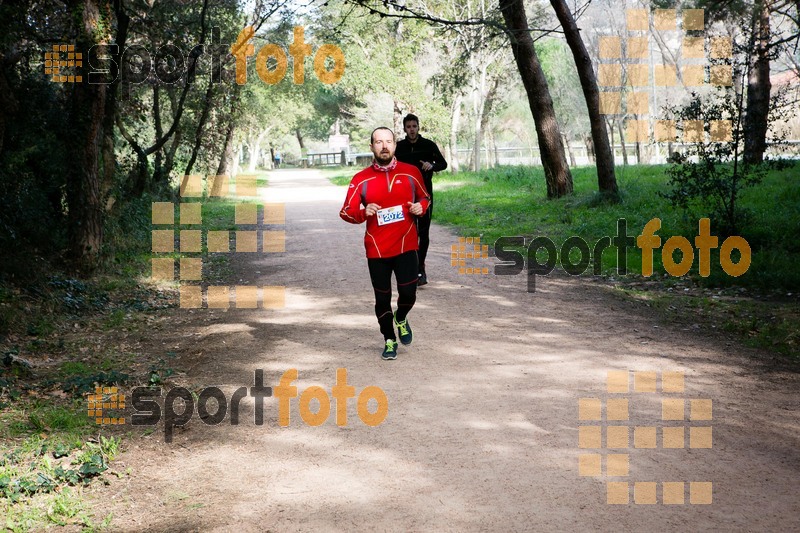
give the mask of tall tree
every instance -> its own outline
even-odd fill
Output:
[[[238,102],[240,91],[238,87],[232,91],[229,97],[229,116],[225,131],[220,157],[219,163],[216,170],[216,175],[230,175],[234,150],[234,137],[239,117],[239,106]]]
[[[771,90],[770,71],[770,0],[761,0],[756,2],[753,8],[750,44],[752,54],[748,71],[747,110],[744,123],[744,146],[743,159],[749,163],[758,163],[763,161],[763,157],[766,150],[766,140],[769,120],[770,94]]]
[[[547,193],[549,198],[558,198],[573,192],[573,180],[566,159],[564,148],[547,82],[535,49],[528,25],[523,0],[500,0],[500,7],[511,43],[511,47],[527,94],[530,108],[535,122],[541,157],[547,184]]]
[[[697,7],[704,8],[708,21],[735,21],[740,27],[742,33],[746,35],[747,47],[744,53],[749,54],[747,74],[747,92],[744,134],[745,145],[743,155],[745,161],[755,163],[762,161],[767,144],[771,90],[770,71],[770,64],[779,54],[783,46],[791,45],[796,49],[800,36],[800,2],[796,0],[755,0],[754,2],[697,0]],[[778,31],[773,31],[772,18],[788,23]],[[776,28],[782,25],[775,23]]]
[[[113,80],[106,89],[105,105],[102,129],[103,134],[102,145],[102,155],[103,171],[100,194],[103,198],[107,197],[114,183],[116,171],[116,157],[114,133],[114,125],[117,113],[118,90],[120,82],[119,75],[119,66],[127,43],[130,24],[131,19],[124,8],[122,0],[113,0],[113,10],[116,21],[116,35],[114,40],[117,47],[111,51],[111,62],[109,66],[110,74]],[[112,198],[108,205],[114,204]]]
[[[99,167],[103,120],[106,102],[106,86],[102,84],[75,83],[71,99],[70,122],[75,130],[68,142],[75,164],[69,166],[67,188],[69,250],[73,266],[80,274],[89,275],[98,266],[103,238],[103,208],[101,194],[101,172]],[[99,0],[71,0],[70,11],[75,14],[77,39],[76,46],[78,50],[89,50],[92,46],[105,43],[108,39],[107,31],[112,21],[102,19],[104,15],[111,12],[107,3]]]
[[[613,197],[617,197],[618,189],[615,176],[613,152],[610,145],[605,122],[600,112],[599,91],[590,56],[584,44],[574,18],[565,1],[561,0],[549,0],[564,31],[566,40],[572,52],[583,92],[588,113],[595,156],[599,191]]]
[[[185,78],[181,80],[182,86],[177,102],[171,98],[172,119],[169,128],[164,133],[161,122],[161,106],[159,85],[163,83],[158,77],[147,73],[146,78],[153,86],[151,92],[153,100],[150,106],[155,124],[154,128],[155,138],[150,146],[139,141],[129,129],[121,113],[116,113],[114,122],[122,136],[126,139],[138,160],[128,188],[130,197],[139,197],[153,184],[149,179],[149,155],[158,154],[170,139],[178,132],[189,92],[192,87],[207,36],[207,19],[209,8],[209,0],[204,0],[199,12],[200,32],[199,42],[189,53]],[[135,99],[134,92],[128,86],[129,94],[126,104],[133,107],[144,107],[142,103]],[[138,24],[152,31],[157,31],[147,26],[148,12],[138,13],[137,20]],[[163,171],[160,162],[155,167],[154,180],[160,182],[164,179]],[[177,147],[173,145],[170,149],[173,155]],[[150,89],[150,84],[142,84],[145,89]],[[159,70],[160,66],[156,61],[155,70]],[[169,93],[174,94],[170,89]]]
[[[471,170],[480,171],[484,141],[488,139],[489,121],[502,93],[501,86],[507,81],[509,68],[513,68],[511,55],[500,38],[501,34],[488,24],[482,25],[450,25],[445,32],[440,33],[437,40],[441,41],[442,75],[434,77],[433,81],[447,106],[453,105],[453,95],[461,93],[471,96],[472,145]],[[481,20],[490,20],[492,10],[489,0],[470,0],[446,5],[441,14],[448,17],[458,17],[462,11],[470,18],[477,17]],[[457,129],[461,116],[459,111],[451,114],[452,129]],[[491,163],[491,158],[487,156],[487,163]]]

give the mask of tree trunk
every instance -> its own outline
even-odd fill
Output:
[[[481,156],[482,134],[480,127],[480,117],[476,117],[474,127],[474,137],[472,155],[470,166],[470,170],[476,172],[480,170],[481,164]]]
[[[479,171],[481,167],[481,152],[483,141],[482,131],[484,111],[486,104],[485,92],[487,65],[482,63],[473,79],[473,105],[474,125],[473,129],[474,137],[472,159],[470,169],[475,172]]]
[[[452,119],[451,123],[449,144],[450,148],[450,157],[449,166],[451,173],[457,173],[459,170],[459,166],[457,142],[457,136],[461,114],[461,107],[463,96],[459,93],[454,98],[451,110],[452,112]]]
[[[231,176],[234,177],[238,175],[240,171],[240,162],[241,156],[243,149],[243,145],[239,142],[233,150],[232,155],[232,163]]]
[[[395,134],[398,135],[403,134],[404,130],[402,118],[403,118],[402,111],[401,102],[395,99],[393,102],[393,126]]]
[[[494,156],[494,167],[500,167],[500,160],[499,151],[496,140],[495,131],[490,129],[491,143]]]
[[[153,111],[154,127],[156,135],[156,139],[162,138],[163,134],[163,128],[161,122],[160,95],[160,91],[158,83],[153,84]],[[163,152],[161,148],[155,152],[154,169],[152,183],[157,186],[162,181],[163,165]]]
[[[480,136],[481,141],[477,148],[477,152],[480,156],[482,149],[484,133],[488,130],[490,116],[495,101],[500,80],[499,76],[495,78],[485,96],[481,94],[482,98],[480,121],[475,137]],[[487,136],[486,151],[486,166],[492,168],[492,156],[490,152],[490,145],[491,139]],[[485,79],[485,69],[481,74]],[[482,82],[480,86],[485,87],[485,82]]]
[[[130,192],[131,197],[138,198],[142,196],[148,185],[148,155],[145,149],[139,145],[130,133],[125,128],[119,115],[117,118],[117,125],[120,132],[129,143],[137,156],[137,164],[130,174],[132,181]]]
[[[623,120],[618,120],[617,125],[620,137],[621,148],[623,159],[623,165],[627,167],[629,163],[628,160],[628,156],[623,129]]]
[[[70,165],[67,182],[69,252],[73,267],[82,275],[87,276],[93,272],[99,264],[103,235],[103,209],[101,193],[100,153],[103,121],[106,103],[106,86],[102,84],[76,83],[73,87],[70,122],[73,133],[68,140],[69,149],[74,158],[74,165]],[[104,42],[106,36],[100,34],[97,29],[110,21],[101,21],[101,7],[97,0],[78,0],[71,3],[70,8],[75,13],[81,13],[77,30],[76,49],[88,50],[94,45]]]
[[[564,31],[566,40],[572,52],[579,77],[588,112],[595,155],[599,191],[614,197],[618,196],[618,188],[615,176],[613,153],[610,147],[605,122],[600,112],[599,91],[591,60],[581,37],[573,16],[564,0],[550,0]]]
[[[0,53],[0,154],[2,154],[3,149],[6,124],[13,120],[19,109],[18,102],[10,85],[6,73],[11,71],[14,65],[19,61],[22,56],[21,52],[10,54],[7,51]]]
[[[172,130],[173,132],[172,139],[167,149],[162,145],[156,152],[155,169],[153,175],[153,186],[160,188],[167,188],[171,172],[174,167],[176,154],[182,138],[182,132],[179,123],[179,118],[176,114],[178,105],[178,99],[173,86],[166,89],[171,105],[172,115],[172,121],[175,126]],[[158,108],[158,112],[159,118],[154,122],[157,124],[156,131],[156,135],[157,139],[163,139],[160,115],[160,102]],[[144,163],[146,168],[146,156],[147,152],[145,151]],[[138,154],[138,150],[134,147],[134,151]],[[159,91],[153,91],[155,96]],[[154,104],[154,115],[156,107]]]
[[[230,171],[233,154],[233,134],[235,130],[234,120],[231,120],[228,125],[224,142],[222,152],[217,170],[216,175],[230,175]]]
[[[596,163],[596,155],[593,140],[591,136],[584,136],[584,141],[587,151],[587,158],[590,163]]]
[[[573,192],[573,181],[568,167],[548,85],[535,49],[528,25],[523,0],[500,0],[500,6],[511,42],[512,49],[528,98],[530,108],[535,122],[541,157],[547,185],[547,198],[558,198]]]
[[[653,156],[653,152],[652,147],[649,143],[643,143],[637,142],[638,151],[637,156],[638,160],[638,164],[651,164]]]
[[[258,141],[254,141],[248,145],[249,156],[248,165],[248,173],[252,173],[256,171],[258,160],[260,156],[260,145],[256,142]]]
[[[102,157],[103,165],[103,174],[101,186],[101,197],[107,198],[114,184],[116,169],[114,131],[117,109],[117,97],[120,80],[119,75],[119,67],[122,55],[126,46],[130,17],[122,7],[122,2],[118,0],[114,2],[114,10],[117,21],[117,29],[115,41],[118,47],[113,55],[110,67],[110,77],[114,80],[107,88],[103,125]],[[105,209],[110,209],[114,202],[109,196]]]
[[[568,136],[566,132],[562,132],[562,139],[567,149],[569,160],[570,167],[577,167],[575,156],[569,142]]]
[[[304,142],[303,137],[299,128],[295,129],[295,134],[299,144],[301,157],[301,163],[304,167],[308,165],[307,156],[307,151]]]
[[[212,104],[215,84],[213,83],[212,79],[209,79],[208,86],[205,94],[203,106],[201,113],[195,132],[194,142],[189,160],[186,168],[184,172],[185,175],[190,175],[194,167],[199,153],[202,140],[203,130],[209,114]]]
[[[251,137],[251,142],[247,145],[249,151],[248,172],[252,173],[256,171],[261,156],[263,141],[269,130],[265,129],[258,133],[255,138]]]
[[[770,77],[770,60],[769,55],[770,23],[769,0],[763,0],[757,4],[757,20],[754,24],[754,30],[751,64],[748,77],[747,104],[744,126],[744,146],[743,159],[749,163],[761,163],[766,149],[766,137],[768,126],[769,107],[771,86]]]
[[[175,129],[170,148],[168,149],[164,166],[164,172],[166,176],[166,179],[168,179],[174,167],[177,150],[180,145],[182,138],[182,129],[180,126],[180,121]],[[173,116],[173,120],[175,120],[178,106],[174,86],[167,89],[170,99]]]
[[[490,169],[496,166],[495,156],[495,152],[493,144],[493,136],[490,128],[488,129],[484,128],[484,134],[486,149],[486,167]]]
[[[217,170],[216,175],[230,175],[231,165],[234,150],[233,145],[233,138],[235,129],[237,114],[238,89],[239,85],[233,88],[231,99],[230,109],[226,131],[219,163]]]

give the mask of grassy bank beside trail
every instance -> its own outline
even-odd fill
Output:
[[[177,311],[179,281],[151,280],[151,257],[174,258],[176,278],[180,273],[178,258],[201,255],[176,252],[153,254],[151,246],[151,229],[175,229],[175,250],[180,250],[179,229],[236,231],[235,206],[240,203],[257,203],[256,199],[215,198],[202,200],[201,225],[180,225],[180,207],[174,206],[175,225],[152,225],[152,202],[182,202],[176,195],[171,198],[146,197],[126,204],[123,210],[107,218],[104,266],[90,279],[75,279],[49,265],[45,257],[15,257],[19,272],[0,280],[0,530],[38,531],[57,524],[87,530],[114,529],[113,516],[94,516],[85,494],[113,476],[124,477],[133,472],[116,466],[113,459],[134,438],[152,432],[154,428],[134,428],[129,425],[101,425],[88,415],[87,396],[98,386],[119,387],[122,394],[137,386],[169,386],[182,376],[173,347],[152,340],[191,325],[196,316]],[[226,284],[233,280],[229,253],[203,253],[202,277],[204,282]],[[130,413],[105,410],[104,416],[126,416]],[[265,187],[267,174],[260,174],[258,186]]]
[[[800,285],[800,164],[770,172],[761,184],[743,191],[739,204],[745,211],[739,234],[746,239],[752,251],[752,262],[746,274],[733,278],[721,268],[718,248],[711,251],[710,276],[702,277],[698,275],[699,257],[695,248],[693,265],[688,275],[677,278],[669,276],[663,266],[661,249],[654,250],[654,276],[642,277],[642,251],[634,245],[626,250],[628,275],[620,276],[617,271],[617,249],[609,246],[602,254],[601,276],[624,294],[664,311],[665,315],[694,327],[700,323],[740,335],[750,343],[798,358],[800,315],[798,308]],[[558,250],[570,236],[580,236],[592,250],[599,238],[616,236],[618,220],[626,219],[628,236],[637,237],[649,220],[659,217],[662,226],[656,233],[661,239],[661,247],[670,236],[684,236],[693,246],[700,218],[709,217],[708,213],[690,212],[675,208],[658,194],[669,191],[666,166],[618,166],[616,172],[621,194],[620,203],[604,203],[598,194],[595,167],[572,168],[575,193],[557,200],[547,200],[543,170],[539,167],[500,167],[479,172],[439,173],[434,176],[435,199],[434,222],[452,226],[460,236],[481,238],[482,242],[492,246],[500,236],[524,236],[526,244],[539,235],[551,239]],[[327,171],[333,183],[346,185],[354,172],[350,169]],[[712,217],[710,234],[719,237],[720,246],[727,237]],[[571,262],[579,262],[580,252],[572,249],[569,257]],[[537,260],[545,263],[547,253],[540,249]],[[556,268],[563,272],[560,256]],[[734,251],[731,259],[738,261],[738,252]],[[682,257],[679,251],[674,258],[679,263]],[[584,275],[592,275],[591,263]]]

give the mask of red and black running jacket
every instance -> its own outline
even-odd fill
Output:
[[[430,197],[425,187],[420,171],[412,165],[397,161],[395,168],[379,169],[376,164],[366,168],[355,175],[351,181],[344,204],[339,214],[343,220],[355,224],[367,222],[364,240],[367,258],[387,258],[418,249],[418,238],[414,216],[409,211],[409,203],[421,203],[424,213],[429,207]],[[383,210],[399,206],[402,210],[402,217],[398,208],[392,217],[375,215],[367,218],[364,209],[368,203],[376,203]],[[381,225],[379,224],[379,217],[382,221],[391,220]]]

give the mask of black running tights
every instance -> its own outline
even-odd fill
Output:
[[[399,322],[403,321],[415,303],[418,277],[418,259],[416,251],[411,251],[389,258],[368,259],[368,266],[375,297],[375,311],[381,331],[385,339],[397,340],[393,325],[393,316],[391,304],[392,293],[391,278],[392,272],[394,272],[398,290],[397,309],[397,318]]]

